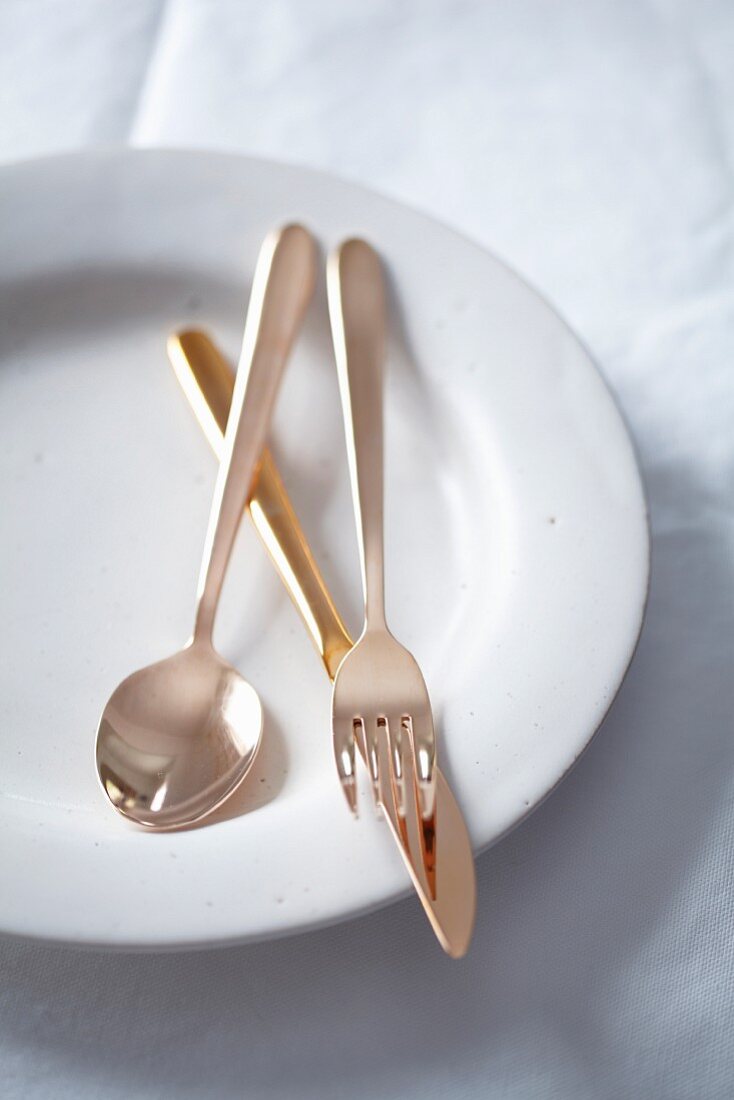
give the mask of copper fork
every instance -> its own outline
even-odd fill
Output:
[[[383,533],[383,449],[382,380],[386,324],[385,294],[380,261],[373,249],[364,241],[355,239],[344,242],[329,258],[327,270],[328,303],[341,394],[361,562],[365,612],[364,631],[352,650],[346,655],[337,672],[332,695],[332,731],[337,770],[350,808],[356,813],[355,743],[362,743],[378,805],[383,799],[382,787],[390,784],[401,819],[405,818],[409,799],[416,799],[423,822],[431,822],[434,813],[436,784],[436,743],[430,702],[423,676],[413,656],[391,635],[385,620]]]

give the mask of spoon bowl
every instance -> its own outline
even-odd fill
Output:
[[[230,796],[251,768],[262,737],[263,716],[260,701],[252,686],[205,641],[195,641],[177,654],[131,674],[118,686],[107,703],[100,722],[96,749],[97,769],[103,788],[113,806],[123,815],[144,826],[160,829],[188,826],[208,814]]]

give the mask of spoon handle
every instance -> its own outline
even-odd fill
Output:
[[[247,501],[267,434],[283,369],[315,285],[316,249],[312,236],[301,226],[291,225],[268,235],[261,248],[256,267],[247,315],[243,342],[208,525],[198,585],[194,639],[211,641],[212,629],[223,581],[242,511]]]

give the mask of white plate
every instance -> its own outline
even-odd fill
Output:
[[[617,410],[584,348],[546,304],[492,256],[423,215],[325,175],[258,161],[197,153],[112,151],[5,167],[0,174],[3,660],[0,699],[0,930],[86,944],[159,947],[255,940],[341,919],[392,900],[407,890],[406,876],[384,828],[369,812],[351,821],[334,773],[329,734],[329,683],[252,529],[243,524],[217,625],[220,650],[240,667],[261,695],[267,716],[263,752],[242,793],[213,823],[186,832],[152,835],[130,826],[108,807],[96,782],[92,747],[98,715],[109,693],[128,672],[177,649],[189,635],[197,570],[216,466],[166,364],[165,335],[183,322],[206,325],[235,357],[253,265],[265,231],[285,219],[302,218],[329,248],[346,234],[364,233],[385,256],[394,291],[387,405],[387,595],[390,623],[423,667],[437,713],[442,759],[479,849],[492,843],[534,808],[576,760],[603,718],[626,670],[640,629],[648,577],[647,511],[632,447]],[[273,440],[290,491],[334,595],[352,627],[359,623],[360,589],[337,390],[322,286],[287,376]]]

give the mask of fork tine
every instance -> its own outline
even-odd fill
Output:
[[[432,717],[429,710],[417,723],[411,715],[403,715],[403,729],[408,731],[413,752],[420,799],[421,813],[424,820],[430,819],[434,813],[436,792],[436,745]]]
[[[391,819],[400,836],[403,847],[413,863],[413,853],[411,853],[410,838],[406,823],[406,770],[403,759],[403,740],[400,730],[400,719],[394,716],[386,722],[386,737],[382,746],[383,752],[381,778],[384,786],[384,776],[387,775],[389,788],[389,807],[386,802],[386,812]]]
[[[379,749],[380,730],[385,728],[386,723],[384,718],[379,718],[372,722],[362,722],[365,751],[365,757],[370,776],[375,807],[378,817],[382,817],[381,803],[382,797]]]
[[[402,719],[399,715],[393,715],[387,723],[390,775],[393,800],[398,814],[401,819],[405,817],[406,809],[406,777],[403,756],[403,745],[404,741]]]
[[[352,814],[356,817],[358,812],[357,801],[357,791],[355,767],[355,744],[353,723],[351,719],[334,716],[332,724],[333,734],[333,746],[337,771],[343,791]]]
[[[403,823],[403,835],[407,837],[409,849],[414,867],[422,867],[430,896],[435,899],[437,890],[435,812],[428,816],[424,816],[414,754],[410,719],[405,717],[401,720],[404,734],[403,742],[406,782],[406,814]]]

